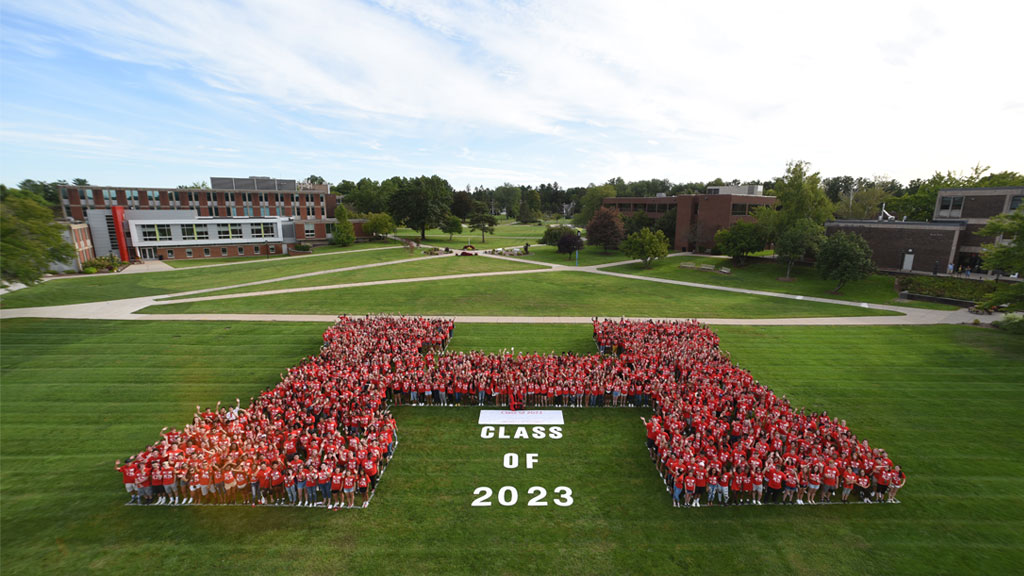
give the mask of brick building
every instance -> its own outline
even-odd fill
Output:
[[[994,216],[1016,210],[1024,200],[1024,187],[1004,187],[1000,188],[944,189],[938,192],[931,222],[901,222],[881,220],[842,220],[826,223],[826,233],[833,233],[838,230],[859,233],[872,248],[876,265],[881,269],[933,273],[945,273],[949,265],[980,270],[982,244],[1005,241],[1003,239],[979,236],[977,232]]]
[[[195,258],[283,253],[297,243],[326,244],[333,233],[336,198],[326,185],[308,185],[294,181],[260,177],[240,178],[211,178],[211,189],[137,188],[63,185],[60,189],[64,217],[74,222],[88,222],[96,255],[118,254],[124,259]]]
[[[772,196],[764,196],[761,185],[733,186],[710,187],[707,194],[657,197],[629,197],[607,198],[602,201],[604,206],[616,209],[627,218],[638,212],[643,212],[656,221],[674,208],[676,213],[675,236],[671,239],[673,250],[692,251],[707,250],[714,247],[714,235],[718,230],[730,227],[739,220],[753,221],[752,211],[756,206],[774,205],[776,198]]]

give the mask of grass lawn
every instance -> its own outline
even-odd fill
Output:
[[[218,287],[336,268],[411,258],[417,255],[398,247],[378,250],[307,257],[294,257],[237,265],[146,273],[97,275],[53,280],[2,296],[0,303],[6,308],[61,305],[147,296]]]
[[[284,294],[154,306],[144,309],[143,313],[275,313],[280,314],[387,313],[449,315],[551,316],[610,316],[750,318],[877,315],[892,313],[855,307],[724,292],[647,282],[580,272],[560,271],[517,276],[426,281],[412,284],[330,289],[318,292],[314,298]]]
[[[585,246],[578,254],[578,266],[590,266],[629,260],[632,258],[618,251],[605,252],[602,248],[594,246]],[[571,257],[564,254],[558,254],[556,246],[530,246],[530,254],[520,257],[526,261],[534,261],[560,264],[568,266],[575,266],[577,262],[575,252]]]
[[[839,295],[831,292],[836,282],[823,280],[812,267],[794,266],[792,272],[793,282],[784,282],[777,279],[785,276],[786,268],[785,264],[773,262],[753,262],[739,268],[729,259],[695,256],[680,256],[656,261],[650,270],[644,269],[641,264],[630,264],[607,268],[608,271],[700,283],[749,289],[870,303],[905,305],[903,301],[897,302],[897,291],[894,286],[894,277],[876,274],[867,279],[847,284]],[[683,269],[678,266],[686,261],[698,264],[711,264],[718,268],[729,267],[732,274]],[[954,306],[921,302],[923,308],[954,310]]]
[[[449,241],[449,235],[436,228],[426,230],[427,244],[443,247],[461,248],[467,244],[471,244],[480,250],[516,246],[521,246],[525,243],[535,244],[540,241],[547,225],[519,224],[509,220],[499,222],[493,234],[487,234],[485,242],[481,242],[481,233],[477,231],[470,231],[469,224],[464,224],[462,233],[454,235],[453,239]],[[399,228],[396,232],[396,236],[420,242],[420,237],[419,231],[408,228]]]
[[[265,254],[258,256],[251,256],[216,258],[182,259],[163,260],[164,262],[174,268],[189,268],[223,264],[267,260],[269,256]],[[398,245],[398,242],[389,239],[381,241],[375,241],[371,243],[359,243],[348,246],[315,246],[314,254],[320,254],[342,252],[347,252],[355,250],[363,250],[394,245]],[[288,257],[298,258],[303,256],[291,256],[284,254],[270,254],[269,259]]]
[[[232,288],[205,293],[201,296],[244,293],[248,292],[314,286],[323,286],[341,284],[347,284],[403,278],[415,278],[475,273],[538,269],[545,267],[531,264],[478,256],[472,257],[447,256],[427,258],[413,262],[401,263],[385,266],[333,273],[275,282],[248,287]],[[187,298],[187,295],[168,299]]]
[[[1024,339],[990,329],[964,326],[908,327],[722,327],[721,339],[736,361],[799,405],[828,409],[875,445],[884,446],[909,473],[902,505],[673,509],[644,451],[640,409],[567,409],[563,440],[482,440],[475,408],[397,408],[400,444],[369,510],[333,512],[283,508],[128,507],[112,462],[153,442],[162,426],[186,424],[195,406],[248,397],[278,381],[280,371],[318,349],[323,324],[122,321],[4,320],[0,417],[0,557],[5,573],[202,574],[350,573],[355,574],[681,574],[1008,574],[1024,563],[1024,466],[1017,420],[1024,409]],[[451,345],[460,349],[510,347],[545,350],[565,338],[564,349],[591,352],[588,326],[535,326],[461,325]],[[515,506],[471,507],[475,488],[515,486],[520,500]],[[539,454],[535,469],[504,470],[500,461],[507,452]],[[557,485],[572,488],[574,503],[569,508],[551,505]],[[532,485],[547,489],[547,507],[526,507]]]

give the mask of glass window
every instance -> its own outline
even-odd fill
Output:
[[[276,245],[270,245],[268,249],[269,254],[275,254],[276,252]]]
[[[169,259],[173,259],[174,257],[174,250],[170,249],[168,249],[167,252],[167,258]]]
[[[192,249],[186,249],[186,256],[187,258],[191,258],[193,257],[193,253]]]
[[[209,239],[209,231],[207,225],[203,224],[185,224],[181,226],[183,240],[205,240]]]
[[[1024,195],[1018,195],[1011,198],[1009,209],[1010,211],[1014,211],[1018,209],[1021,205],[1024,200]]]
[[[748,210],[748,204],[737,204],[733,204],[732,207],[731,214],[735,216],[738,215],[746,215]]]
[[[204,256],[208,257],[212,254],[211,253],[209,248],[204,248],[203,251],[204,252]]]
[[[222,247],[224,248],[221,248],[221,255],[223,256],[227,256],[228,254],[228,250],[226,247]]]
[[[273,223],[253,223],[251,226],[251,235],[255,238],[267,238],[275,236],[275,228]]]
[[[237,248],[237,252],[239,256],[243,256],[244,254],[244,247],[242,246],[238,246]]]
[[[170,225],[162,224],[157,225],[140,225],[139,229],[142,235],[143,241],[150,241],[171,240],[171,234]]]
[[[958,217],[961,215],[964,198],[963,196],[948,196],[940,198],[940,216],[949,217]]]
[[[306,209],[306,215],[307,219],[311,219],[315,218],[315,206],[310,204],[307,204]]]
[[[261,249],[260,246],[257,245],[253,247],[254,249],[254,254],[258,255],[261,253]]]
[[[242,238],[242,227],[240,223],[218,223],[217,237],[221,239],[227,239]]]

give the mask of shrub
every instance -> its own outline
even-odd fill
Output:
[[[294,251],[301,252],[311,252],[313,247],[309,244],[302,243],[298,243],[294,245]]]
[[[965,300],[975,302],[981,302],[987,300],[995,292],[997,285],[991,282],[950,277],[920,276],[906,276],[898,278],[899,290],[905,290],[912,293]]]
[[[95,268],[97,271],[101,269],[113,272],[117,271],[124,264],[117,255],[110,255],[94,258],[82,263],[82,268]]]
[[[545,230],[540,242],[546,245],[551,246],[557,245],[560,239],[567,233],[571,233],[575,234],[575,230],[572,226],[564,225],[554,226],[549,227]]]
[[[87,274],[94,274],[98,271],[96,267],[88,266],[90,267],[83,267],[82,272],[82,273]]]
[[[1001,320],[993,322],[994,326],[1000,329],[1008,332],[1014,334],[1024,335],[1024,315],[1018,314],[1008,314]]]

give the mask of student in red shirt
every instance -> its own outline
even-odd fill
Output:
[[[895,498],[899,491],[906,483],[906,475],[902,472],[901,467],[897,465],[893,469],[891,473],[888,493],[886,495],[886,502],[893,503],[899,503],[899,501]]]
[[[356,474],[351,472],[345,472],[343,479],[343,490],[347,505],[348,508],[355,508],[354,502],[356,483]]]
[[[370,480],[364,473],[358,476],[357,487],[357,491],[363,496],[362,503],[362,508],[367,508],[371,494],[370,484]]]
[[[331,486],[332,502],[329,507],[333,509],[338,509],[342,507],[344,503],[344,497],[342,491],[343,480],[345,476],[341,467],[337,465],[331,475]]]
[[[699,507],[699,501],[695,502],[694,497],[696,489],[696,479],[692,470],[688,470],[684,479],[685,495],[685,506],[689,507],[693,504]]]
[[[135,504],[139,502],[139,497],[135,483],[137,468],[135,464],[126,460],[126,463],[122,465],[120,460],[115,460],[115,469],[122,474],[123,485],[130,498],[129,504]]]

